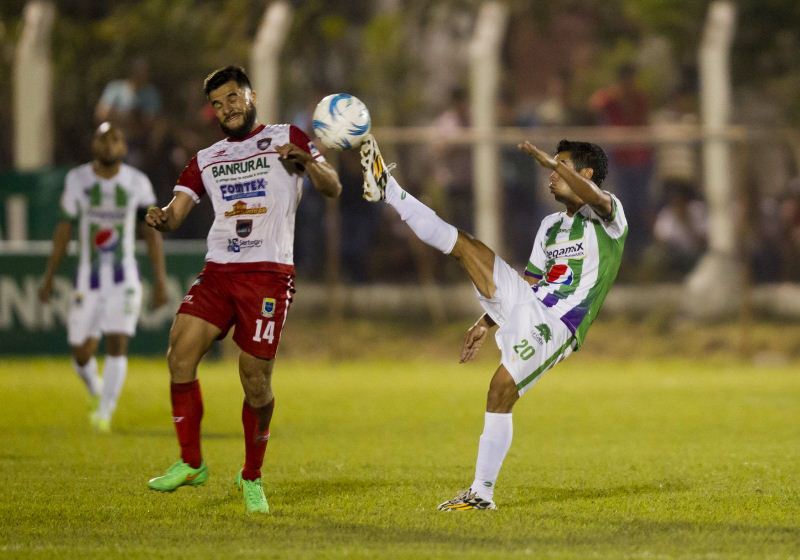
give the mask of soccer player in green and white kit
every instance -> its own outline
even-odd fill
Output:
[[[73,356],[73,366],[87,387],[91,400],[90,422],[100,432],[110,432],[112,418],[127,375],[127,352],[129,339],[135,332],[141,306],[142,290],[134,249],[137,226],[142,226],[147,207],[157,202],[150,181],[145,174],[123,162],[128,150],[122,130],[106,121],[95,130],[92,141],[92,161],[70,170],[66,177],[61,203],[62,218],[54,230],[52,250],[39,292],[40,299],[47,303],[53,290],[53,278],[67,250],[74,224],[78,232],[79,257],[68,317],[68,337]],[[148,249],[154,276],[152,302],[154,309],[166,303],[166,277],[161,234],[149,228],[140,227]],[[105,337],[105,356],[102,380],[95,357],[101,336]]]
[[[561,140],[553,157],[528,142],[518,145],[521,150],[552,171],[549,176],[549,190],[566,210],[547,216],[541,223],[524,277],[520,275],[483,243],[442,220],[430,209],[405,191],[390,174],[373,136],[368,135],[361,147],[361,160],[364,179],[364,197],[371,201],[386,200],[422,241],[457,259],[473,283],[485,313],[467,332],[461,355],[462,364],[474,358],[491,328],[499,325],[495,338],[501,353],[501,363],[490,382],[483,433],[480,437],[474,480],[469,488],[438,506],[444,511],[497,509],[493,497],[496,480],[512,439],[512,408],[521,395],[528,391],[543,374],[580,347],[618,272],[628,228],[621,203],[613,194],[599,188],[607,172],[607,156],[596,144]]]

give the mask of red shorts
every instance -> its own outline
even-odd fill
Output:
[[[208,261],[183,300],[178,312],[198,317],[216,326],[221,330],[220,339],[226,336],[231,327],[235,327],[233,339],[242,350],[254,356],[265,359],[273,359],[276,354],[282,331],[294,291],[294,266],[275,263],[257,263],[223,264]]]

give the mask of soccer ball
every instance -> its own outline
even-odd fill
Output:
[[[346,93],[339,93],[329,95],[322,99],[315,108],[313,115],[313,131],[325,147],[337,150],[349,149],[358,147],[370,130],[371,122],[369,111],[363,102],[354,96]]]

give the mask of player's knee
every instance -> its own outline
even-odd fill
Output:
[[[73,350],[73,357],[78,365],[82,367],[86,365],[92,358],[92,354],[90,350],[82,347],[74,347]]]
[[[183,352],[171,345],[167,353],[167,361],[170,373],[171,379],[173,383],[186,383],[194,380],[197,362],[192,357],[185,352]]]
[[[510,377],[506,378],[498,378],[496,375],[491,382],[487,396],[487,411],[492,412],[503,413],[510,412],[513,406],[518,399],[519,395],[516,385]]]

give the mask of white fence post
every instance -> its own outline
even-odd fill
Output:
[[[290,28],[292,19],[292,11],[288,3],[284,1],[272,2],[265,11],[251,50],[250,68],[248,70],[252,83],[253,88],[257,95],[258,112],[260,121],[266,123],[274,123],[279,117],[279,101],[278,97],[279,85],[280,55]]]
[[[50,1],[35,0],[27,3],[24,10],[24,27],[15,52],[13,73],[14,157],[15,167],[20,170],[31,170],[52,165],[53,153],[52,68],[50,55],[51,35],[55,17],[55,7]]]
[[[478,138],[473,145],[473,181],[475,224],[477,237],[497,253],[502,255],[503,247],[500,215],[503,199],[499,180],[498,147],[493,138],[496,125],[496,109],[500,70],[500,53],[508,16],[508,7],[502,3],[494,1],[485,3],[481,6],[469,51],[470,61],[470,104],[472,125]]]
[[[731,315],[738,309],[738,292],[743,282],[743,273],[740,260],[736,254],[737,238],[734,179],[731,171],[730,142],[722,136],[728,125],[731,112],[730,52],[734,31],[736,12],[735,5],[728,0],[716,0],[710,5],[703,40],[699,52],[701,113],[704,132],[712,136],[704,138],[703,147],[704,180],[709,219],[707,252],[687,279],[689,295],[686,302],[687,310],[694,315],[708,317]]]

